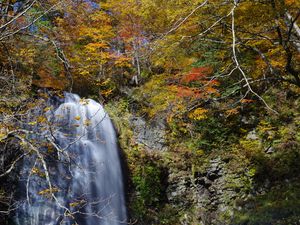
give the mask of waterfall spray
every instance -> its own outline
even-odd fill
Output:
[[[24,159],[21,173],[20,190],[20,205],[16,211],[15,222],[18,225],[54,225],[58,224],[69,225],[77,224],[82,225],[117,225],[126,224],[127,219],[124,195],[122,173],[115,131],[111,121],[109,117],[101,105],[93,100],[85,100],[74,94],[66,93],[63,102],[46,115],[52,127],[45,131],[47,134],[52,136],[55,143],[59,149],[56,160],[47,160],[48,182],[41,160],[33,153],[29,158]],[[48,156],[46,150],[41,150]],[[54,154],[49,151],[49,155]]]

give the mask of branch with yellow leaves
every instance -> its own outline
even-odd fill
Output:
[[[231,15],[232,21],[231,19],[232,38],[232,47],[233,59],[236,65],[236,67],[240,72],[243,77],[243,81],[245,82],[245,87],[247,87],[248,91],[258,98],[259,100],[263,102],[267,109],[276,114],[278,114],[278,112],[270,107],[268,104],[259,94],[254,91],[252,87],[246,74],[242,68],[237,57],[236,48],[237,50],[236,41],[235,20],[235,11],[238,6],[234,0],[234,5],[231,11]]]

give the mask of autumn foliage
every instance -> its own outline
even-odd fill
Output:
[[[192,68],[190,72],[182,77],[181,82],[184,83],[188,84],[192,82],[202,81],[206,79],[212,74],[213,70],[211,67],[198,67],[196,68]]]

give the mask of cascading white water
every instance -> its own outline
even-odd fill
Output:
[[[54,196],[50,195],[49,184],[44,174],[41,160],[34,154],[28,159],[23,161],[21,188],[24,192],[20,194],[23,200],[16,212],[14,221],[18,225],[59,225],[57,224],[70,225],[76,224],[83,225],[115,225],[126,224],[127,219],[124,195],[122,174],[115,132],[111,121],[101,105],[92,100],[83,100],[74,94],[66,93],[64,102],[57,107],[52,113],[48,113],[47,117],[53,126],[46,131],[49,135],[49,129],[57,145],[64,151],[58,154],[60,159],[47,161],[48,170]]]

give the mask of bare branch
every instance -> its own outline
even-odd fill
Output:
[[[235,23],[235,10],[237,7],[237,6],[234,1],[234,6],[231,11],[232,21],[232,46],[233,58],[237,68],[240,72],[241,73],[246,84],[246,86],[251,93],[255,95],[258,99],[260,99],[269,110],[276,114],[278,114],[278,112],[271,108],[262,97],[253,90],[251,84],[250,86],[249,80],[245,73],[241,67],[239,62],[237,58],[236,49],[236,42]]]
[[[0,29],[2,29],[6,27],[10,24],[12,23],[25,14],[28,10],[32,8],[32,7],[36,2],[36,0],[34,0],[30,5],[17,15],[15,16],[10,20],[6,23],[0,26]]]
[[[4,41],[3,40],[18,33],[21,31],[28,29],[30,26],[34,24],[39,20],[45,15],[50,12],[54,9],[61,4],[61,2],[57,2],[59,3],[55,4],[52,6],[47,10],[43,12],[43,13],[28,24],[27,25],[16,30],[5,34],[5,33],[0,37],[0,41]]]
[[[205,1],[193,9],[187,16],[182,19],[181,19],[180,23],[178,20],[175,24],[178,24],[175,26],[163,35],[163,37],[164,37],[175,31],[181,27],[196,11],[201,8],[207,4],[208,0],[205,0]]]
[[[9,169],[7,169],[4,173],[0,174],[0,178],[9,174],[15,167],[18,161],[19,161],[25,156],[29,154],[27,153],[23,153],[23,154],[13,161],[10,166]]]

